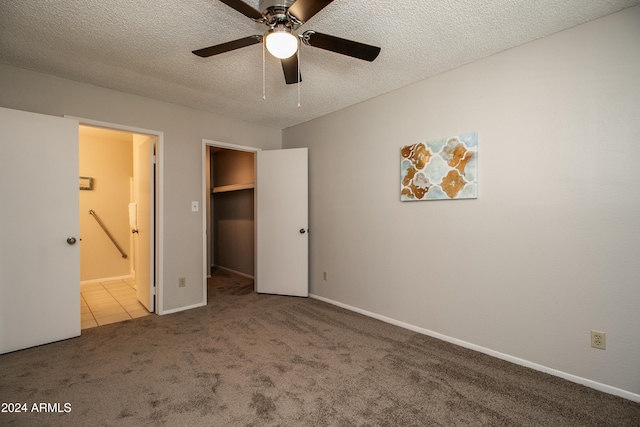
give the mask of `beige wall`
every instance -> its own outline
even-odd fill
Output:
[[[128,204],[130,200],[130,179],[133,175],[132,140],[131,134],[81,126],[79,134],[79,176],[93,177],[93,190],[82,190],[79,195],[80,211],[80,235],[82,239],[80,245],[81,281],[86,281],[130,276],[131,251],[130,246],[130,233],[128,217]],[[93,210],[129,258],[123,259],[120,253],[95,220],[88,212]]]
[[[310,172],[310,291],[314,294],[353,307],[522,363],[555,370],[580,381],[640,399],[640,221],[640,192],[636,184],[640,146],[640,7],[635,7],[516,48],[284,131],[283,148],[309,146]],[[479,198],[475,200],[400,202],[400,146],[472,131],[479,131]],[[590,348],[590,329],[607,332],[607,350]],[[322,271],[328,271],[329,281],[322,281]]]
[[[56,116],[67,115],[162,132],[163,139],[159,145],[159,165],[161,172],[160,197],[161,227],[164,241],[158,267],[163,290],[161,308],[164,312],[185,309],[203,304],[204,263],[203,258],[203,218],[204,212],[202,175],[203,139],[263,149],[277,149],[281,147],[282,131],[170,104],[4,65],[0,65],[0,106]],[[201,208],[198,212],[191,212],[191,201],[198,201]],[[178,277],[186,277],[186,287],[178,287]]]

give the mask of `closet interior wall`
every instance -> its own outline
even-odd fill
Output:
[[[252,277],[254,276],[255,242],[254,188],[255,164],[254,153],[211,147],[210,153],[211,177],[211,206],[212,224],[211,253],[212,267],[219,267]]]

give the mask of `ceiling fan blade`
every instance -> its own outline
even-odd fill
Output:
[[[292,14],[296,18],[302,22],[306,22],[307,21],[334,0],[296,0],[288,9],[288,13]]]
[[[312,31],[305,31],[303,35],[302,39],[305,44],[315,47],[327,50],[371,62],[376,59],[381,50],[381,48],[325,34]]]
[[[220,0],[220,1],[253,20],[258,20],[262,19],[262,14],[258,11],[252,7],[240,0]]]
[[[192,53],[196,55],[204,58],[238,49],[244,47],[259,43],[263,40],[261,35],[254,35],[248,37],[204,48],[192,51]]]
[[[301,75],[298,68],[298,60],[297,53],[288,58],[281,59],[282,66],[285,78],[286,84],[295,84],[301,82]]]

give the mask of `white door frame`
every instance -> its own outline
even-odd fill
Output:
[[[156,138],[156,160],[155,189],[155,255],[155,278],[156,296],[155,313],[159,315],[164,314],[163,305],[163,219],[163,210],[160,202],[163,198],[163,173],[164,169],[163,164],[163,149],[164,145],[163,140],[163,132],[141,128],[88,119],[84,118],[64,115],[64,117],[72,119],[78,120],[80,125],[84,125],[103,128],[111,130],[123,131],[132,133],[152,136]]]
[[[261,151],[260,148],[238,145],[203,139],[202,142],[202,162],[201,166],[202,176],[202,195],[203,207],[206,206],[206,201],[210,194],[207,187],[206,165],[207,157],[207,146],[226,149],[255,153]],[[207,305],[207,280],[209,265],[208,267],[207,255],[210,248],[207,247],[207,210],[203,208],[202,223],[203,229],[202,233],[203,239],[203,297],[204,305]],[[255,198],[255,191],[254,194],[254,218],[256,209]],[[254,242],[256,231],[254,225]],[[254,170],[256,166],[256,162],[254,159]],[[254,255],[256,251],[254,244]]]

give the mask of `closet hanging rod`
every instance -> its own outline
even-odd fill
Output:
[[[124,252],[100,220],[95,211],[91,210],[89,210],[89,214],[93,216],[96,221],[100,226],[121,254],[122,258],[126,259],[127,257],[126,253]]]

